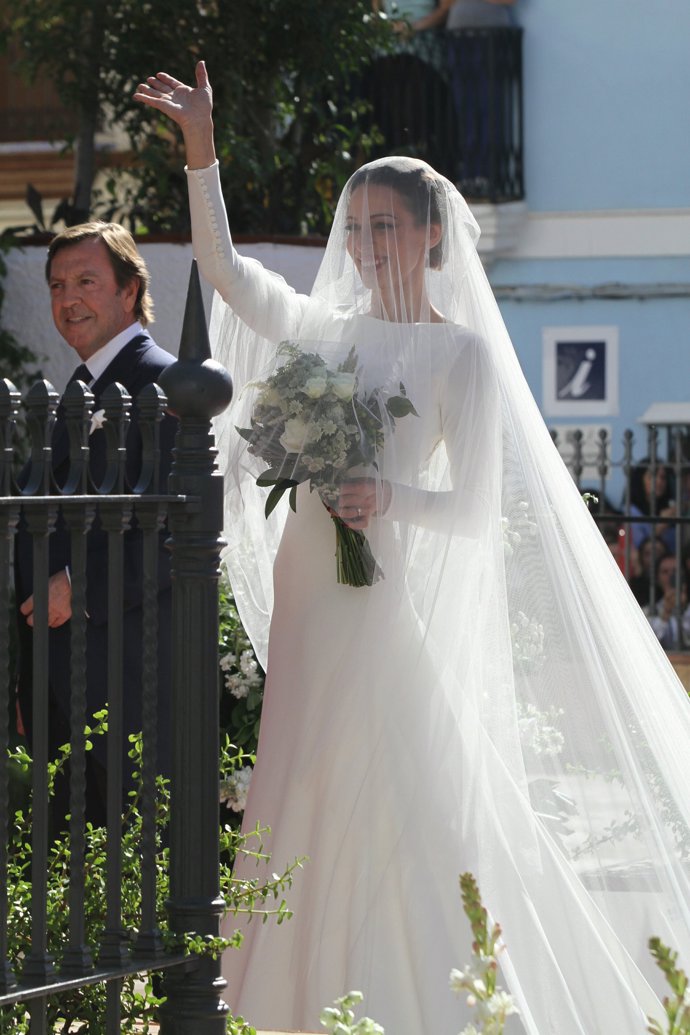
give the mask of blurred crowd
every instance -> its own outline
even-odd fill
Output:
[[[631,469],[628,488],[618,509],[607,500],[598,500],[592,507],[604,536],[631,588],[663,647],[669,650],[690,649],[690,524],[686,523],[690,517],[690,467],[684,468],[681,476],[676,478],[670,466],[645,459]]]

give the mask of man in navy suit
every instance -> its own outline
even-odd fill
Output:
[[[54,238],[49,246],[46,272],[55,326],[82,361],[70,380],[83,380],[94,395],[96,412],[100,407],[101,392],[109,385],[119,381],[134,399],[145,385],[158,381],[161,372],[174,362],[174,356],[157,346],[145,329],[153,314],[148,271],[131,235],[119,224],[92,222],[69,228]],[[69,535],[60,520],[50,542],[49,614],[50,750],[53,758],[59,746],[69,740],[70,694],[70,641],[71,597]],[[89,716],[107,700],[107,648],[108,632],[107,537],[97,518],[87,537],[87,707]],[[141,533],[135,526],[124,534],[123,716],[125,735],[141,730],[142,658],[142,594]],[[19,618],[19,704],[24,727],[31,743],[33,587],[32,541],[22,522],[16,538],[15,576]],[[159,771],[169,771],[170,733],[169,705],[170,689],[171,619],[170,565],[162,534],[159,540],[158,603]],[[99,737],[89,755],[87,815],[96,822],[105,820],[105,738]],[[168,414],[160,424],[160,491],[165,492],[177,422]],[[58,482],[68,468],[68,444],[65,422],[59,410],[53,436],[53,465]],[[126,464],[130,480],[137,480],[142,444],[135,412],[126,438]],[[91,469],[103,467],[105,459],[104,433],[95,430],[90,437]]]

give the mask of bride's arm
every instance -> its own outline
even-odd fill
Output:
[[[256,260],[241,256],[234,247],[221,191],[217,161],[211,167],[202,169],[187,169],[187,174],[192,230],[193,251],[203,275],[214,287],[229,306],[246,324],[263,337],[276,342],[294,335],[308,300],[307,296],[296,293],[280,275],[266,269]]]
[[[448,460],[448,473],[453,489],[441,491],[426,490],[419,487],[393,483],[390,505],[385,514],[389,519],[415,524],[437,532],[478,539],[486,529],[493,499],[500,483],[500,443],[499,398],[496,376],[483,344],[479,339],[474,339],[465,346],[443,381],[440,401],[443,440]]]
[[[486,529],[491,511],[491,505],[500,484],[500,448],[499,398],[496,376],[483,344],[478,338],[469,338],[441,381],[440,406],[443,442],[448,461],[446,482],[452,485],[451,489],[434,489],[396,481],[393,474],[386,478],[386,451],[384,447],[382,479],[362,478],[346,482],[341,490],[337,511],[347,524],[359,531],[367,528],[372,517],[378,516],[388,520],[419,526],[438,533],[478,539]]]
[[[139,86],[133,98],[170,117],[182,130],[186,153],[193,247],[201,272],[239,317],[260,335],[274,341],[290,335],[307,301],[306,296],[297,295],[281,277],[267,270],[255,260],[245,259],[238,254],[233,245],[221,191],[213,137],[212,92],[204,62],[200,61],[196,67],[196,87],[189,87],[166,73],[160,72]]]

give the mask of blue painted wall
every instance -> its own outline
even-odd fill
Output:
[[[524,77],[526,133],[526,178],[530,207],[533,211],[620,208],[688,207],[690,198],[690,4],[687,0],[583,0],[567,3],[562,0],[516,0],[516,19],[524,27]]]
[[[568,4],[551,0],[516,0],[515,19],[523,26],[526,202],[531,213],[624,212],[690,208],[690,0],[582,0]],[[642,432],[636,420],[653,402],[690,400],[690,296],[678,299],[499,302],[526,377],[540,406],[542,402],[542,329],[546,326],[617,325],[620,333],[620,416],[562,420],[570,424],[609,424],[618,440],[626,427]],[[490,266],[489,275],[494,287],[535,285],[690,284],[690,239],[683,257],[594,258],[522,260],[507,258]],[[562,422],[548,417],[549,425]]]

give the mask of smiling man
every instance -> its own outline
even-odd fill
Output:
[[[157,381],[161,373],[175,358],[157,345],[145,329],[154,316],[147,268],[130,233],[116,223],[92,222],[68,228],[49,243],[46,271],[55,326],[81,360],[69,381],[82,380],[94,394],[94,411],[99,410],[102,391],[115,381],[124,386],[134,400],[144,386]],[[49,616],[50,749],[53,754],[69,739],[71,680],[70,644],[71,594],[69,537],[60,520],[50,542]],[[87,706],[90,713],[104,706],[107,696],[108,587],[108,539],[97,518],[87,537]],[[125,734],[141,730],[142,596],[141,535],[136,525],[124,533],[124,614],[123,673]],[[33,550],[31,538],[21,522],[16,539],[15,576],[19,614],[20,664],[18,691],[21,716],[30,744],[32,733]],[[169,746],[167,705],[170,667],[170,589],[169,558],[161,537],[159,556],[159,631],[160,757],[162,771],[166,771]],[[104,821],[105,743],[97,743],[89,754],[90,769],[88,815],[96,822]],[[53,436],[53,467],[57,484],[64,484],[69,465],[68,438],[64,421],[59,410]],[[134,408],[126,440],[126,465],[129,484],[137,480],[143,447]],[[170,466],[177,421],[166,415],[160,426],[160,485],[164,492]],[[90,469],[97,483],[105,468],[105,435],[95,427],[90,438]]]

